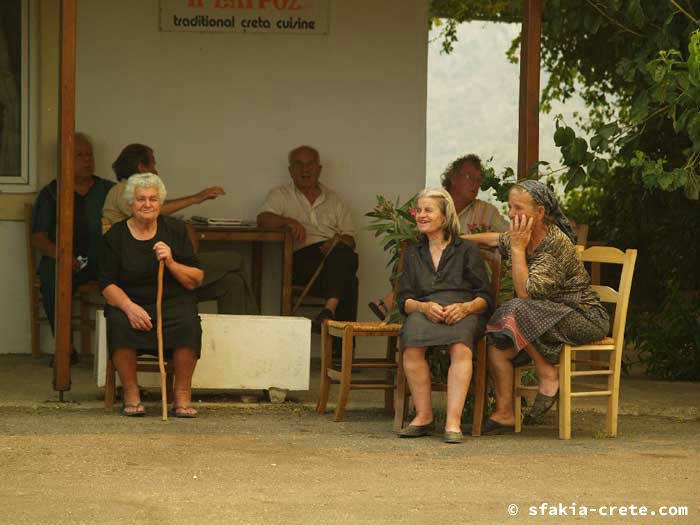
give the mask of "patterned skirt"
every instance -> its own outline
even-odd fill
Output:
[[[602,304],[591,306],[578,306],[574,308],[565,304],[545,300],[521,299],[515,298],[499,307],[489,321],[486,330],[488,342],[498,348],[523,350],[530,342],[548,362],[555,364],[559,362],[559,356],[564,344],[579,345],[590,343],[602,339],[609,333],[609,316]]]

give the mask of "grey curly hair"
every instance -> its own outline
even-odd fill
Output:
[[[446,190],[450,191],[452,180],[452,176],[460,172],[463,166],[466,164],[470,165],[479,170],[479,172],[483,172],[482,162],[479,156],[472,154],[466,155],[456,159],[448,166],[441,176],[441,184]]]
[[[165,186],[161,179],[158,175],[151,173],[144,173],[140,174],[135,174],[129,177],[127,181],[123,196],[129,206],[133,205],[136,188],[157,188],[159,197],[161,204],[165,201],[167,193]]]

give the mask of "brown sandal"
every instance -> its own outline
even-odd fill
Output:
[[[523,424],[530,425],[538,424],[542,422],[542,418],[553,406],[557,402],[559,394],[559,390],[552,396],[548,396],[539,392],[537,393],[532,407],[528,414],[523,417]]]

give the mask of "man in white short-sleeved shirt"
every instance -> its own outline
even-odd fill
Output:
[[[305,285],[309,280],[335,240],[337,244],[326,259],[322,270],[311,289],[313,294],[326,298],[324,307],[314,319],[312,326],[315,332],[319,332],[324,319],[356,320],[358,256],[354,251],[356,230],[349,210],[336,193],[318,182],[322,168],[318,151],[310,146],[299,146],[290,152],[288,169],[292,182],[275,188],[270,191],[258,215],[258,224],[262,227],[287,227],[291,229],[294,239],[293,282],[297,285]]]

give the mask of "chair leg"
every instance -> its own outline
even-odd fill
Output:
[[[342,354],[341,377],[338,400],[335,412],[334,419],[337,422],[342,421],[350,389],[351,380],[353,349],[353,340],[354,338],[352,326],[346,326],[344,330],[342,341]]]
[[[40,339],[40,326],[37,320],[32,319],[31,324],[31,339],[32,357],[37,358],[41,356]]]
[[[80,296],[80,320],[81,342],[81,355],[89,355],[91,351],[91,334],[90,311],[89,298],[86,296]]]
[[[568,440],[571,438],[571,360],[572,358],[571,347],[565,344],[560,356],[559,375],[559,385],[560,385],[558,406],[559,412],[559,439]]]
[[[40,339],[39,307],[39,300],[35,291],[34,290],[30,297],[31,305],[30,312],[32,356],[35,358],[41,357]]]
[[[522,429],[522,394],[521,390],[522,384],[522,375],[523,369],[517,366],[514,370],[514,385],[513,392],[514,414],[514,429],[515,433],[520,433]]]
[[[396,357],[396,349],[397,337],[388,337],[385,358],[389,361],[395,361]],[[394,393],[393,389],[386,389],[384,392],[385,401],[384,399],[385,412],[388,414],[394,414]],[[387,369],[385,376],[385,380],[387,384],[395,384],[395,371],[391,369]]]
[[[485,406],[486,392],[486,369],[487,365],[486,356],[486,348],[485,339],[482,337],[477,346],[477,354],[475,375],[473,419],[471,435],[475,437],[481,436],[481,432]]]
[[[328,375],[328,370],[332,365],[332,337],[328,331],[326,323],[323,323],[321,335],[321,379],[319,393],[319,398],[317,404],[316,411],[320,414],[325,413],[329,396],[330,383],[330,379]]]
[[[166,403],[174,403],[174,370],[172,366],[169,362],[166,366]]]
[[[609,368],[613,370],[613,374],[608,377],[608,388],[612,393],[608,398],[608,406],[606,422],[606,432],[608,437],[616,437],[617,433],[619,402],[620,368],[617,364],[617,357],[616,353],[622,350],[617,347],[614,351],[610,352],[609,363]]]
[[[395,411],[393,429],[397,432],[402,428],[407,415],[407,385],[404,368],[403,367],[403,351],[400,347],[399,350],[397,360],[396,386],[395,391]]]
[[[111,357],[107,354],[105,385],[105,396],[104,401],[106,409],[112,410],[115,402],[116,394],[116,371],[113,363]]]

